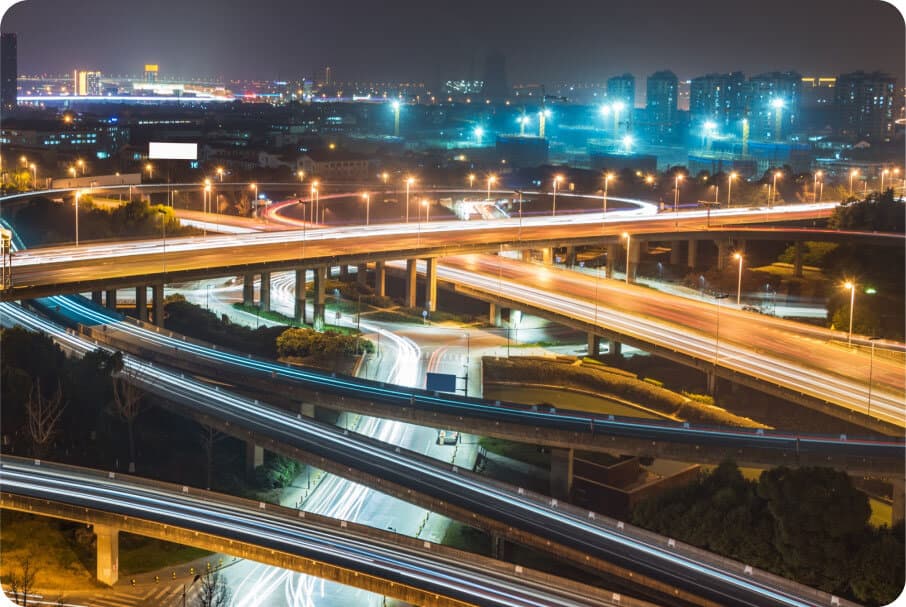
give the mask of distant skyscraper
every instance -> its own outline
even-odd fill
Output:
[[[758,140],[782,140],[789,136],[793,130],[799,128],[800,118],[800,105],[802,76],[794,72],[772,72],[751,77],[749,81],[749,90],[748,101],[752,138]]]
[[[17,106],[17,38],[15,33],[4,33],[2,36],[2,44],[0,44],[0,104],[4,110],[9,110]]]
[[[647,77],[646,98],[647,119],[651,129],[651,135],[657,139],[669,138],[674,132],[677,118],[678,84],[677,76],[671,71],[659,71]]]
[[[876,142],[889,139],[893,134],[894,111],[894,95],[895,79],[890,75],[878,72],[868,73],[860,71],[837,76],[835,92],[835,102],[838,114],[837,129],[841,135],[854,139],[869,139]]]
[[[694,78],[691,82],[689,104],[691,127],[694,129],[702,127],[705,122],[712,121],[716,124],[717,128],[726,132],[736,132],[739,124],[744,117],[746,105],[744,76],[742,72],[724,73],[725,74],[714,73]]]
[[[80,96],[96,96],[101,94],[101,72],[95,71],[75,70],[74,75],[74,83],[73,90],[75,95]]]
[[[629,73],[625,73],[607,80],[607,98],[610,103],[618,100],[622,101],[626,107],[627,116],[630,115],[635,105],[635,80],[633,75]]]
[[[155,64],[145,64],[144,75],[146,83],[156,83],[158,80],[159,65]]]
[[[498,52],[494,52],[487,55],[485,60],[484,79],[484,86],[482,92],[485,98],[497,101],[501,101],[509,97],[509,89],[507,81],[506,66],[505,56]]]

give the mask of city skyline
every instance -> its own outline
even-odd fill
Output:
[[[19,35],[19,73],[71,73],[73,69],[98,69],[106,73],[138,73],[144,63],[159,63],[163,74],[179,77],[202,75],[228,80],[313,77],[324,65],[331,65],[335,80],[421,80],[430,86],[450,78],[482,78],[486,56],[499,51],[505,58],[509,81],[553,83],[599,81],[627,72],[641,78],[665,68],[674,71],[681,80],[712,72],[742,71],[749,75],[776,70],[794,70],[808,76],[833,75],[861,69],[889,72],[902,82],[904,34],[903,19],[897,8],[884,2],[798,2],[792,5],[773,0],[760,4],[761,12],[741,18],[728,13],[713,0],[698,0],[679,12],[672,4],[655,0],[630,6],[592,6],[578,1],[562,5],[556,14],[541,15],[506,2],[487,7],[466,1],[438,15],[425,15],[425,9],[407,1],[377,13],[354,1],[341,16],[322,8],[271,0],[271,10],[254,11],[240,4],[215,8],[204,3],[119,6],[109,0],[97,0],[74,7],[55,0],[30,0],[11,6],[4,15],[1,30]],[[107,31],[110,35],[84,36],[85,31]],[[651,20],[670,11],[670,20]],[[732,47],[745,52],[725,52]]]

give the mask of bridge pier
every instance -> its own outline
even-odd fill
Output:
[[[697,241],[691,239],[687,241],[688,246],[687,265],[690,269],[696,267],[697,259]]]
[[[803,277],[803,261],[804,245],[802,241],[796,241],[794,244],[794,277]]]
[[[314,269],[314,303],[313,326],[315,330],[322,331],[325,323],[326,295],[327,267],[323,266],[319,266]]]
[[[553,261],[553,249],[550,247],[546,247],[542,249],[542,263],[545,265],[552,265]]]
[[[617,243],[613,243],[606,246],[606,278],[613,278],[614,262],[621,247]]]
[[[306,315],[306,269],[296,269],[295,274],[294,312],[294,322],[304,324],[307,322]]]
[[[386,267],[384,261],[377,261],[375,264],[375,295],[382,297],[386,297]]]
[[[339,278],[343,281],[347,281],[349,277],[349,267],[346,263],[339,266]]]
[[[426,273],[425,296],[425,308],[428,312],[432,312],[436,311],[437,307],[437,258],[430,258],[426,260]]]
[[[671,244],[670,259],[669,261],[672,266],[680,265],[681,261],[681,248],[682,244],[681,241],[672,241]]]
[[[246,274],[243,279],[242,303],[246,306],[250,306],[254,304],[254,274]]]
[[[155,284],[151,286],[152,292],[152,307],[153,323],[160,327],[164,326],[164,284]]]
[[[96,536],[97,564],[97,580],[101,583],[110,586],[115,585],[118,580],[118,537],[119,529],[111,526],[101,525],[95,524],[93,529]]]
[[[417,270],[417,259],[407,259],[406,263],[405,286],[406,290],[404,302],[405,306],[409,308],[416,308]]]
[[[707,389],[708,393],[712,396],[716,396],[717,386],[717,376],[715,371],[711,370],[712,371],[705,371],[707,383]]]
[[[892,524],[894,525],[904,520],[904,515],[906,515],[906,484],[902,476],[891,481],[892,489]]]
[[[302,402],[304,403],[300,403],[300,414],[306,417],[313,418],[315,417],[315,412],[316,408],[314,403]]]
[[[577,252],[575,246],[566,246],[565,263],[566,267],[572,267],[576,265],[577,257]]]
[[[616,340],[610,339],[608,343],[609,356],[615,358],[620,358],[622,355],[622,342]]]
[[[358,285],[363,286],[367,285],[367,264],[358,264],[356,274],[356,281]]]
[[[103,295],[102,291],[91,291],[91,299],[94,304],[102,305],[103,301]]]
[[[136,316],[140,321],[148,321],[147,294],[147,285],[136,286],[135,293],[135,298]]]
[[[717,269],[722,270],[726,267],[726,263],[728,255],[728,247],[729,243],[726,241],[716,241],[715,243],[717,247]]]
[[[642,241],[631,239],[629,246],[626,271],[628,278],[628,282],[634,282],[640,258]]]
[[[270,311],[271,276],[271,272],[262,272],[260,276],[261,281],[260,283],[259,306],[260,310],[264,312]]]
[[[557,499],[566,500],[570,499],[573,481],[574,469],[574,449],[552,448],[551,453],[550,488],[551,496]]]
[[[505,537],[495,533],[491,533],[491,554],[491,558],[504,561],[506,553],[506,542]]]
[[[493,303],[489,303],[489,321],[493,326],[498,327],[502,326],[502,311],[501,307],[497,304]]]
[[[532,250],[530,249],[522,249],[521,252],[521,258],[522,262],[528,263],[532,261]]]
[[[107,309],[115,311],[117,304],[116,289],[107,289],[105,297],[105,306]]]
[[[600,354],[600,350],[601,340],[600,336],[594,333],[588,333],[587,337],[588,341],[587,356],[591,358],[598,358]]]
[[[248,475],[251,476],[256,468],[264,464],[264,451],[263,447],[250,441],[245,441],[245,454],[246,470]]]

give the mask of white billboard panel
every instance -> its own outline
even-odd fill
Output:
[[[197,143],[179,143],[149,142],[149,159],[197,160]]]

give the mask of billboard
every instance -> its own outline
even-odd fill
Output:
[[[176,143],[154,142],[149,142],[149,159],[197,160],[197,143]]]
[[[456,392],[456,376],[453,374],[445,374],[428,372],[427,374],[426,389],[430,391],[449,392]]]

